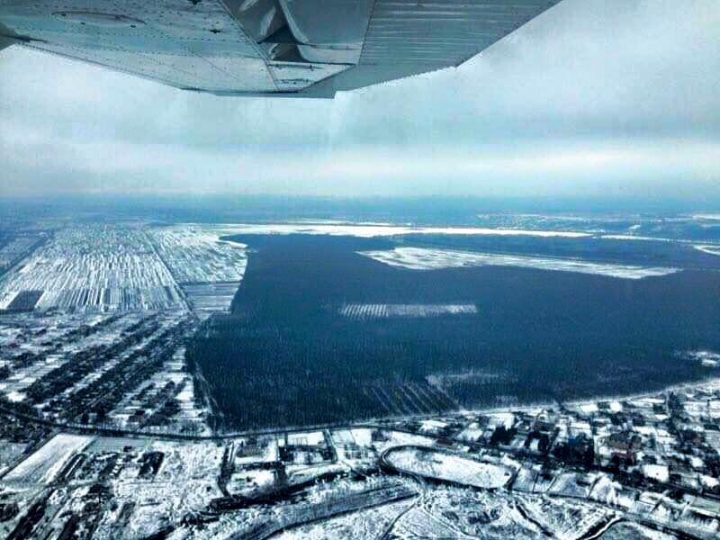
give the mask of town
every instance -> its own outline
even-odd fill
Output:
[[[265,538],[281,533],[320,534],[325,528],[350,539],[362,522],[368,535],[379,538],[388,533],[419,535],[430,527],[451,536],[482,534],[495,539],[511,533],[516,538],[552,537],[594,538],[630,530],[639,537],[715,538],[720,531],[720,426],[720,379],[643,396],[503,411],[471,412],[412,419],[365,422],[343,427],[216,436],[80,428],[62,430],[24,414],[7,402],[2,403],[2,477],[0,481],[0,531],[9,538],[81,538],[199,537]]]

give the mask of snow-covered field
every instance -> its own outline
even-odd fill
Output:
[[[382,538],[393,521],[413,504],[412,500],[406,500],[352,513],[295,529],[280,534],[277,539],[284,540],[345,540]]]
[[[453,315],[474,314],[478,312],[475,304],[344,304],[339,311],[340,315],[352,319],[361,320],[366,319],[389,318],[403,317],[404,318],[417,318],[432,317],[444,315]]]
[[[669,535],[632,522],[622,522],[616,524],[603,534],[602,540],[625,540],[629,539],[640,540],[675,540],[675,536]]]
[[[0,445],[0,476],[6,472],[16,460],[21,458],[26,447],[26,444],[20,443],[14,443],[3,441]]]
[[[696,351],[688,351],[687,356],[691,359],[701,363],[704,367],[717,367],[720,363],[720,353],[712,351],[704,350],[700,350]]]
[[[640,279],[648,277],[668,275],[680,271],[676,268],[652,267],[599,263],[577,260],[555,259],[538,257],[510,255],[408,247],[401,247],[390,250],[359,252],[363,255],[388,265],[416,270],[427,270],[490,266],[508,266],[546,270],[582,273],[627,279]]]
[[[392,531],[392,538],[482,538],[486,540],[528,540],[542,538],[542,531],[520,513],[515,496],[499,492],[481,492],[458,488],[444,487],[427,491],[419,504],[401,517]]]
[[[204,318],[214,313],[229,311],[234,297],[241,284],[240,280],[235,282],[219,283],[210,283],[190,284],[182,285],[182,289],[186,294],[193,311],[202,318]]]
[[[66,434],[58,434],[7,474],[2,480],[9,482],[18,482],[32,484],[49,484],[65,464],[75,453],[83,449],[92,441],[94,437]]]
[[[694,245],[693,247],[698,250],[707,254],[713,255],[720,256],[720,246],[700,245]]]
[[[178,283],[216,283],[241,281],[245,273],[247,258],[245,247],[237,243],[220,241],[218,235],[208,231],[200,226],[178,226],[149,229],[149,234],[162,259],[167,263]]]
[[[22,236],[15,238],[0,248],[0,271],[3,271],[10,267],[13,263],[31,249],[40,239],[38,236],[32,235],[27,236]]]
[[[76,226],[58,232],[52,240],[34,253],[0,283],[0,309],[6,309],[20,293],[40,292],[40,296],[35,308],[41,310],[53,308],[90,311],[154,309],[164,309],[182,306],[182,299],[174,279],[153,249],[145,233],[138,228],[99,225],[95,226]]]
[[[326,443],[325,437],[322,431],[318,431],[314,432],[304,432],[288,434],[287,438],[289,445],[316,446],[324,446]],[[283,438],[279,442],[284,443]]]
[[[195,313],[204,318],[214,313],[228,311],[244,276],[247,265],[247,254],[245,245],[237,243],[221,241],[217,232],[207,226],[193,225],[176,225],[174,226],[150,229],[149,234],[161,258],[169,267],[176,281],[180,283]]]
[[[167,522],[180,523],[185,516],[203,510],[213,498],[223,496],[217,485],[217,476],[222,460],[224,446],[210,442],[200,442],[189,444],[164,441],[153,441],[141,450],[159,452],[165,456],[156,475],[150,479],[143,479],[138,476],[139,465],[136,461],[126,466],[118,477],[111,480],[113,491],[119,507],[126,503],[134,503],[134,510],[127,524],[126,538],[144,538],[156,532]],[[130,444],[118,439],[115,444],[121,444],[123,449]],[[140,452],[140,447],[132,449]]]
[[[632,234],[606,234],[598,237],[605,240],[637,241],[658,242],[671,242],[676,241],[670,238],[654,237],[644,236]]]
[[[280,224],[238,224],[218,225],[212,229],[224,235],[239,234],[302,234],[362,237],[366,238],[414,234],[498,236],[527,236],[545,238],[561,237],[566,238],[580,238],[592,236],[582,232],[546,230],[532,230],[501,228],[467,227],[417,227],[401,225],[375,224],[323,223],[282,223]]]
[[[486,463],[463,457],[435,450],[431,448],[402,447],[397,449],[390,450],[385,456],[385,461],[397,469],[409,473],[479,488],[500,488],[510,480],[512,474],[509,468],[494,464]]]

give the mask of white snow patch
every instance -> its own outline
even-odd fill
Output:
[[[700,245],[693,245],[693,247],[697,250],[698,250],[707,254],[713,255],[720,256],[720,246]]]
[[[372,447],[372,430],[365,428],[355,428],[350,430],[353,438],[356,444],[360,446],[367,447]]]
[[[401,318],[419,318],[432,317],[446,315],[464,315],[477,313],[477,308],[475,304],[345,304],[339,309],[339,314],[347,318],[356,319]]]
[[[511,428],[515,422],[515,415],[510,412],[497,412],[489,414],[489,426],[496,427],[502,425],[507,429]]]
[[[598,412],[599,409],[596,403],[587,403],[587,404],[583,404],[579,406],[580,410],[584,413],[589,414]]]
[[[24,400],[26,396],[24,393],[18,392],[14,390],[7,394],[7,399],[12,402],[19,402]]]
[[[421,248],[409,247],[402,247],[391,250],[360,252],[360,254],[391,266],[417,270],[427,270],[491,266],[507,266],[545,270],[581,273],[628,279],[640,279],[648,277],[668,275],[680,271],[676,268],[662,267],[648,267],[591,262],[579,260],[555,259],[537,257]]]
[[[642,467],[643,474],[648,478],[656,480],[663,483],[669,481],[669,468],[665,465],[661,465],[647,464]]]
[[[314,224],[302,223],[282,223],[280,224],[236,224],[219,226],[216,230],[221,234],[227,235],[232,234],[302,234],[317,235],[350,236],[369,238],[412,234],[465,235],[527,236],[548,238],[553,237],[576,238],[590,237],[589,233],[569,231],[512,229],[473,227],[417,227],[401,225],[389,225],[336,224],[318,223]]]
[[[701,483],[705,488],[713,489],[720,485],[720,481],[712,476],[705,475],[701,475],[700,478]]]
[[[421,422],[420,431],[424,433],[435,433],[441,430],[447,426],[445,422],[438,420],[433,419],[429,419]]]
[[[609,403],[609,407],[612,412],[617,413],[622,411],[623,407],[621,403],[617,401],[613,401]]]
[[[324,446],[326,443],[324,435],[322,431],[315,432],[308,432],[292,433],[288,434],[287,438],[290,445]],[[283,438],[280,438],[277,443],[282,447]]]
[[[687,356],[692,360],[700,362],[703,366],[708,367],[717,367],[720,363],[720,353],[712,351],[706,350],[688,351]]]
[[[601,239],[612,240],[619,240],[642,241],[669,242],[672,242],[673,240],[667,238],[657,237],[652,237],[636,235],[620,234],[609,234],[600,236]]]
[[[435,451],[431,449],[407,448],[392,449],[386,456],[386,461],[401,471],[482,488],[496,488],[505,485],[511,477],[510,468],[499,465],[477,461],[456,455]]]
[[[58,434],[21,463],[5,476],[4,480],[29,483],[41,483],[46,484],[52,481],[72,455],[86,447],[92,441],[93,437],[65,434]]]

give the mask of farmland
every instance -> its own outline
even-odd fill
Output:
[[[197,226],[147,227],[132,225],[105,224],[101,225],[79,225],[59,230],[44,244],[0,281],[0,310],[18,312],[59,310],[91,313],[139,311],[183,310],[189,307],[204,318],[216,312],[227,311],[243,277],[247,261],[245,250],[239,245],[220,241],[217,234]],[[0,259],[4,254],[7,264],[21,260],[23,255],[40,241],[39,237],[25,236],[14,240],[0,249]]]
[[[77,224],[47,232],[47,240],[31,254],[22,257],[0,283],[2,306],[0,321],[0,397],[24,413],[54,421],[128,429],[160,429],[194,433],[207,431],[206,406],[196,394],[196,384],[186,367],[184,341],[195,332],[200,317],[227,310],[238,283],[213,280],[241,279],[244,268],[244,252],[193,230],[154,235],[158,230],[135,224],[114,223],[93,225]],[[203,303],[190,301],[173,274],[201,281],[197,286],[217,287],[225,301],[218,304],[217,293]],[[240,254],[239,265],[236,269],[221,253]],[[187,255],[175,253],[184,251],[178,242],[189,244]],[[170,268],[159,252],[174,264]]]
[[[43,240],[39,235],[31,234],[23,234],[12,237],[4,245],[0,243],[0,275],[9,269],[20,260],[37,245]]]
[[[176,281],[184,292],[194,312],[202,318],[207,318],[213,313],[229,311],[234,296],[239,287],[244,275],[247,263],[247,256],[243,245],[219,240],[218,236],[211,228],[193,225],[187,226],[158,227],[150,229],[150,235],[159,255],[168,266]]]
[[[159,254],[168,265],[178,283],[216,283],[241,281],[244,274],[247,258],[242,245],[219,240],[217,235],[206,231],[203,227],[191,225],[187,226],[161,227],[149,229],[149,234]]]
[[[145,233],[136,227],[96,226],[79,226],[57,232],[51,240],[39,249],[16,270],[4,278],[0,285],[0,309],[10,308],[18,295],[22,298],[32,292],[34,301],[24,301],[23,309],[44,311],[52,309],[92,312],[123,311],[180,308],[183,302],[172,276],[155,252]]]

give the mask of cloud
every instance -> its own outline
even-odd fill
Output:
[[[215,97],[183,92],[100,68],[12,47],[0,53],[0,195],[87,191],[291,193],[351,195],[456,194],[495,195],[601,193],[614,189],[637,195],[653,189],[668,196],[685,196],[691,187],[720,197],[720,164],[716,157],[720,138],[720,8],[714,0],[681,3],[668,0],[567,0],[461,67],[337,95],[334,101]]]

